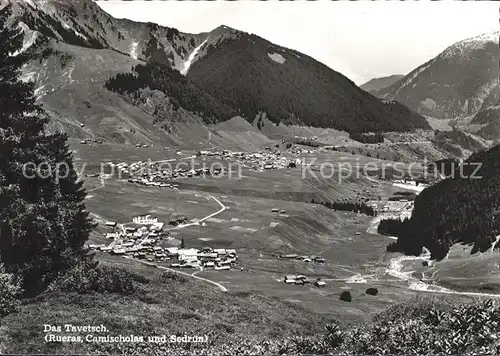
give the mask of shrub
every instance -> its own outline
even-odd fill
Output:
[[[123,269],[104,264],[100,264],[90,259],[85,259],[73,268],[51,285],[51,290],[59,290],[69,292],[75,292],[83,294],[93,291],[102,293],[105,292],[127,295],[133,294],[137,289],[135,283],[147,283],[147,279],[143,277]]]
[[[161,283],[167,284],[171,282],[169,281],[174,281],[178,282],[183,283],[187,282],[187,279],[183,276],[179,274],[172,272],[168,271],[161,273],[158,277],[158,281]]]

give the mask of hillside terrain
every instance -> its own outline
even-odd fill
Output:
[[[500,138],[497,126],[497,122],[500,117],[494,108],[498,103],[498,97],[500,92],[498,80],[499,75],[498,63],[500,56],[498,47],[499,33],[495,32],[481,35],[458,42],[450,46],[437,56],[423,64],[395,83],[387,87],[371,92],[379,97],[391,100],[396,100],[428,118],[429,123],[435,128],[443,129],[443,125],[438,122],[442,120],[458,129],[477,135],[487,140],[496,140]]]
[[[340,74],[301,53],[276,46],[256,36],[223,26],[194,36],[161,26],[114,19],[89,0],[11,0],[0,13],[0,25],[14,10],[8,27],[0,26],[0,80],[1,93],[0,162],[0,233],[0,354],[242,355],[330,354],[499,354],[499,306],[483,298],[500,298],[499,291],[498,247],[500,227],[496,222],[500,199],[497,193],[500,147],[485,151],[488,141],[455,128],[431,130],[425,118],[394,100],[377,99]],[[448,174],[456,163],[472,154],[468,162],[481,162],[477,179],[426,177],[428,159],[446,165],[439,173]],[[490,119],[470,118],[479,129]],[[75,325],[75,329],[58,331],[56,326]],[[61,162],[69,175],[60,178]],[[380,219],[410,217],[407,221]]]
[[[2,6],[12,8],[13,14],[9,20],[9,26],[21,28],[25,36],[22,52],[29,53],[29,61],[23,69],[23,78],[35,82],[38,98],[52,118],[49,130],[62,130],[77,138],[90,138],[137,144],[178,145],[185,141],[194,141],[175,130],[178,124],[196,125],[197,130],[208,130],[209,126],[239,116],[252,123],[258,112],[266,112],[275,123],[282,122],[352,131],[410,131],[416,128],[429,128],[424,118],[396,103],[384,103],[358,88],[344,76],[300,53],[279,47],[254,36],[222,25],[208,33],[192,34],[182,33],[175,29],[148,23],[138,23],[123,19],[115,19],[90,0],[70,2],[54,0],[40,1],[22,0],[18,1],[2,0]],[[237,74],[242,78],[237,84],[232,79],[232,70],[240,71],[242,63],[256,63],[256,67]],[[203,72],[217,66],[222,60],[226,69],[208,75]],[[132,88],[132,76],[136,76],[140,83]],[[114,86],[104,85],[114,78]],[[234,56],[225,57],[235,49]],[[289,61],[279,63],[285,56]]]
[[[12,314],[2,320],[0,352],[26,354],[32,353],[85,354],[140,354],[157,355],[172,354],[205,355],[348,354],[376,355],[387,349],[396,354],[425,353],[462,354],[479,353],[498,354],[494,330],[500,314],[499,307],[491,302],[478,299],[468,300],[418,297],[392,306],[363,324],[350,324],[305,310],[296,304],[245,292],[223,293],[184,277],[131,263],[113,263],[124,270],[107,270],[129,283],[122,283],[130,288],[126,291],[109,289],[106,293],[84,288],[82,284],[55,286],[52,290],[26,302],[17,313]],[[58,336],[86,338],[89,334],[93,338],[120,335],[142,337],[144,342],[43,342],[45,334],[39,326],[47,321],[52,325],[103,325],[108,329],[108,333],[52,333]],[[207,336],[207,342],[191,343],[168,343],[170,336]],[[167,336],[167,342],[160,339],[149,341],[147,336]],[[79,287],[79,293],[71,289]],[[21,337],[26,342],[18,342]]]
[[[441,119],[453,119],[473,115],[482,109],[496,104],[499,92],[498,73],[498,61],[500,57],[498,45],[499,32],[481,35],[458,42],[450,46],[437,56],[412,71],[401,80],[389,87],[376,93],[380,97],[397,101],[422,114]]]
[[[385,76],[387,77],[374,78],[372,79],[360,86],[360,88],[366,91],[371,93],[375,93],[390,86],[394,84],[403,78],[404,78],[404,75],[400,74],[394,74],[396,75]]]
[[[347,131],[406,131],[416,128],[430,128],[425,120],[399,104],[382,102],[360,89],[346,77],[309,57],[301,53],[277,46],[255,35],[240,33],[239,37],[223,38],[218,44],[208,46],[206,55],[194,62],[186,76],[201,88],[215,96],[221,98],[229,105],[238,109],[245,118],[252,120],[261,111],[265,112],[270,120],[276,123],[299,124],[320,127],[330,127]]]

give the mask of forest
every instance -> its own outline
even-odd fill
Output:
[[[313,199],[312,203],[320,204],[332,210],[347,211],[358,213],[360,213],[371,216],[377,215],[375,211],[372,207],[360,202],[353,202],[337,201],[315,202]]]
[[[383,143],[384,141],[384,137],[381,133],[369,134],[356,132],[352,132],[350,133],[349,134],[349,138],[353,140],[357,141],[361,143],[370,144]]]
[[[170,98],[176,109],[180,107],[197,114],[201,116],[206,123],[214,123],[228,120],[233,117],[239,115],[236,111],[223,103],[217,99],[201,90],[193,83],[179,72],[166,65],[156,62],[149,61],[144,65],[138,65],[134,67],[132,73],[119,73],[115,77],[108,80],[105,85],[107,89],[121,94],[128,93],[135,93],[140,89],[148,87],[152,90],[158,90],[162,92]]]
[[[500,146],[495,146],[489,150],[475,153],[453,172],[449,178],[441,181],[427,188],[415,198],[415,205],[411,218],[402,222],[391,220],[381,222],[378,231],[383,234],[398,236],[398,241],[389,247],[390,251],[395,251],[418,255],[424,246],[430,250],[433,258],[438,259],[445,257],[451,246],[456,243],[473,244],[473,252],[484,251],[490,248],[496,236],[500,234]]]

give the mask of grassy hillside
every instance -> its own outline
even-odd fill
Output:
[[[441,298],[418,298],[396,305],[377,315],[369,323],[346,325],[328,317],[304,310],[295,304],[281,302],[276,299],[243,292],[225,293],[191,279],[155,269],[129,264],[124,261],[120,271],[113,267],[106,271],[126,282],[114,290],[106,286],[107,292],[88,288],[73,292],[65,291],[83,283],[78,281],[72,284],[59,283],[53,289],[33,299],[25,300],[19,311],[4,318],[0,332],[0,349],[1,353],[36,354],[145,354],[151,355],[180,354],[244,355],[253,354],[378,354],[382,353],[401,354],[443,354],[498,353],[499,347],[496,332],[500,318],[500,307],[490,301],[475,300],[471,303]],[[87,338],[89,334],[95,337],[116,336],[129,336],[144,337],[145,342],[44,342],[46,334]],[[44,333],[44,324],[57,325],[71,324],[78,325],[104,326],[107,330],[102,332]],[[161,343],[147,342],[147,335],[207,336],[207,342],[193,343]],[[132,288],[127,291],[123,287],[127,285]],[[128,272],[131,267],[135,273]]]
[[[1,352],[24,354],[138,354],[194,353],[201,354],[216,350],[220,353],[237,350],[239,346],[257,343],[264,339],[282,339],[291,334],[297,333],[311,335],[321,331],[323,325],[333,320],[306,310],[294,304],[282,302],[274,298],[245,293],[232,292],[224,293],[205,283],[148,267],[136,262],[113,261],[113,267],[125,268],[125,274],[119,274],[125,280],[131,277],[133,286],[130,292],[103,292],[88,290],[74,292],[58,287],[24,303],[19,312],[11,315],[2,320],[0,339]],[[105,325],[109,332],[97,335],[185,335],[208,335],[208,343],[185,345],[172,345],[112,343],[44,343],[43,324]]]

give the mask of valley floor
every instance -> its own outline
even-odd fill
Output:
[[[147,277],[154,281],[146,285],[144,293],[127,297],[110,294],[80,295],[76,294],[48,293],[26,303],[18,314],[9,316],[3,322],[0,341],[3,351],[22,353],[53,352],[64,353],[80,351],[75,344],[44,344],[43,324],[105,324],[116,334],[142,333],[154,335],[184,333],[212,335],[214,344],[230,342],[246,334],[250,344],[261,338],[283,338],[291,334],[314,334],[333,320],[349,324],[365,322],[392,305],[424,296],[432,296],[444,286],[456,291],[458,286],[477,288],[482,283],[498,285],[498,252],[462,259],[453,251],[446,260],[427,267],[422,266],[423,258],[411,258],[385,252],[392,239],[376,234],[377,218],[350,212],[330,210],[320,204],[312,204],[310,200],[353,198],[385,199],[406,187],[386,181],[377,182],[363,174],[339,182],[333,178],[301,179],[301,168],[288,168],[267,172],[256,172],[245,168],[241,179],[219,178],[185,178],[177,180],[180,189],[163,189],[132,184],[122,177],[84,177],[88,195],[85,204],[99,225],[92,234],[90,243],[108,244],[106,222],[113,221],[124,227],[131,223],[133,216],[148,214],[158,217],[159,221],[168,222],[173,215],[182,214],[189,222],[176,227],[167,227],[175,240],[183,239],[187,248],[200,248],[204,247],[236,249],[239,257],[238,267],[227,271],[210,270],[172,270],[167,263],[146,263],[98,252],[97,257],[101,262],[123,267]],[[109,144],[86,146],[73,142],[72,146],[78,167],[85,168],[81,175],[99,172],[104,162],[162,161],[188,161],[195,152],[133,148],[125,145]],[[358,167],[369,161],[378,166],[382,161],[339,152],[317,153],[310,154],[320,163],[350,162]],[[283,284],[284,275],[304,275],[310,278],[320,278],[327,284],[321,288],[311,285]],[[320,256],[327,261],[323,264],[284,259],[278,256],[287,253]],[[116,345],[100,346],[85,343],[83,350],[92,353],[116,351]],[[158,275],[167,271],[181,275],[182,281],[172,280],[165,285],[157,282]],[[471,293],[449,294],[445,297],[463,301],[489,297]],[[23,346],[15,344],[21,334],[30,336],[30,341]],[[343,291],[351,292],[352,302],[346,302],[339,298]],[[365,293],[368,287],[377,288],[378,294],[374,296]],[[428,287],[438,281],[442,287]],[[284,213],[273,213],[271,209],[278,209]],[[496,262],[497,270],[490,269]]]
[[[190,222],[173,231],[175,239],[184,239],[187,248],[208,247],[237,249],[241,268],[228,271],[196,270],[196,277],[203,278],[233,292],[245,291],[276,297],[320,313],[332,314],[345,320],[361,320],[398,301],[405,300],[425,291],[414,283],[422,281],[408,277],[413,273],[394,272],[390,261],[400,258],[397,254],[386,253],[386,246],[392,241],[387,237],[376,234],[376,219],[350,212],[332,211],[320,205],[310,203],[310,199],[375,198],[386,199],[399,190],[422,191],[421,187],[387,181],[379,181],[364,174],[354,175],[342,182],[334,178],[321,178],[301,177],[301,168],[294,168],[257,172],[244,167],[239,177],[215,177],[187,178],[175,180],[179,186],[177,190],[138,186],[115,177],[99,182],[99,178],[86,178],[86,184],[91,189],[86,204],[98,222],[113,221],[123,224],[129,223],[132,217],[141,214],[151,214],[158,217],[160,221],[168,221],[173,214],[185,215]],[[82,151],[76,152],[77,162],[90,162],[89,167],[99,167],[95,161],[133,162],[140,160],[186,162],[199,162],[201,158],[190,158],[195,152],[179,152],[149,149],[131,149],[124,145],[116,145],[108,150],[99,146],[81,147]],[[383,167],[384,161],[337,152],[315,152],[301,157],[318,165],[327,163],[339,170],[342,164],[361,169],[369,162],[376,167]],[[289,285],[282,282],[285,275],[304,275],[311,278],[321,278],[327,283],[323,289],[312,285]],[[278,258],[282,253],[293,253],[326,258],[325,265]],[[99,228],[93,236],[93,243],[108,243],[103,236],[105,229]],[[421,260],[402,263],[401,268],[411,267],[419,272],[422,267]],[[354,297],[350,304],[339,300],[340,292],[349,290]],[[367,287],[375,287],[381,292],[375,297],[364,294]],[[286,211],[286,214],[271,213],[272,208]],[[423,278],[427,280],[432,277],[430,268]],[[213,161],[202,161],[209,165]]]

